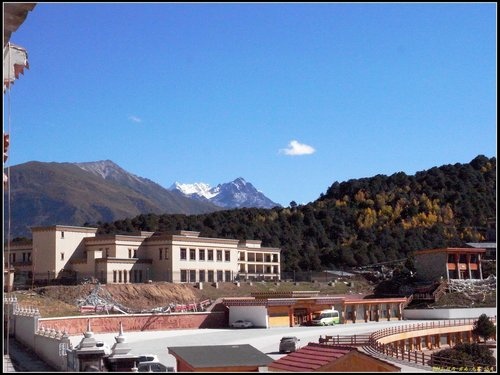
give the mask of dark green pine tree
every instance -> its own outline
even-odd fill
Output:
[[[474,324],[474,328],[473,328],[472,332],[474,336],[479,338],[483,338],[485,343],[490,337],[493,337],[496,331],[496,327],[494,324],[486,314],[481,314],[478,319]]]

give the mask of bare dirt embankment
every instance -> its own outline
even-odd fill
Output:
[[[142,311],[160,307],[165,307],[171,304],[187,304],[198,303],[208,300],[215,301],[219,298],[226,297],[251,296],[251,293],[267,291],[275,292],[282,291],[305,290],[310,291],[317,290],[322,295],[355,294],[370,294],[374,288],[362,278],[349,284],[341,282],[331,285],[317,282],[313,283],[305,282],[296,283],[288,282],[275,283],[271,282],[242,282],[238,285],[234,283],[218,283],[217,287],[210,283],[204,283],[201,289],[192,284],[178,284],[161,282],[148,284],[120,284],[98,285],[102,289],[98,295],[105,298],[110,296],[113,301],[130,309]],[[23,307],[29,307],[38,308],[42,317],[50,317],[80,315],[78,301],[86,298],[95,291],[96,285],[91,284],[72,286],[47,286],[28,291],[17,291],[13,293]]]

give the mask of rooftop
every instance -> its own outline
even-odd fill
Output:
[[[273,359],[249,344],[244,344],[240,345],[224,345],[202,346],[193,346],[169,347],[167,352],[184,361],[194,368],[226,367],[235,366],[266,366],[271,363]]]

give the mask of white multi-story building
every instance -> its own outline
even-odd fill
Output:
[[[251,279],[280,280],[280,248],[261,247],[261,241],[199,237],[200,232],[190,231],[180,231],[164,233],[143,231],[128,235],[96,235],[97,228],[55,225],[44,227],[32,227],[32,244],[16,245],[5,246],[5,257],[14,268],[16,273],[22,273],[37,281],[70,278],[96,278],[102,283],[134,283],[150,281],[185,282],[217,282]]]

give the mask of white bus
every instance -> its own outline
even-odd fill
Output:
[[[315,313],[313,314],[312,325],[330,325],[339,324],[340,322],[340,316],[339,311],[332,309],[326,309],[328,310],[323,310]]]

